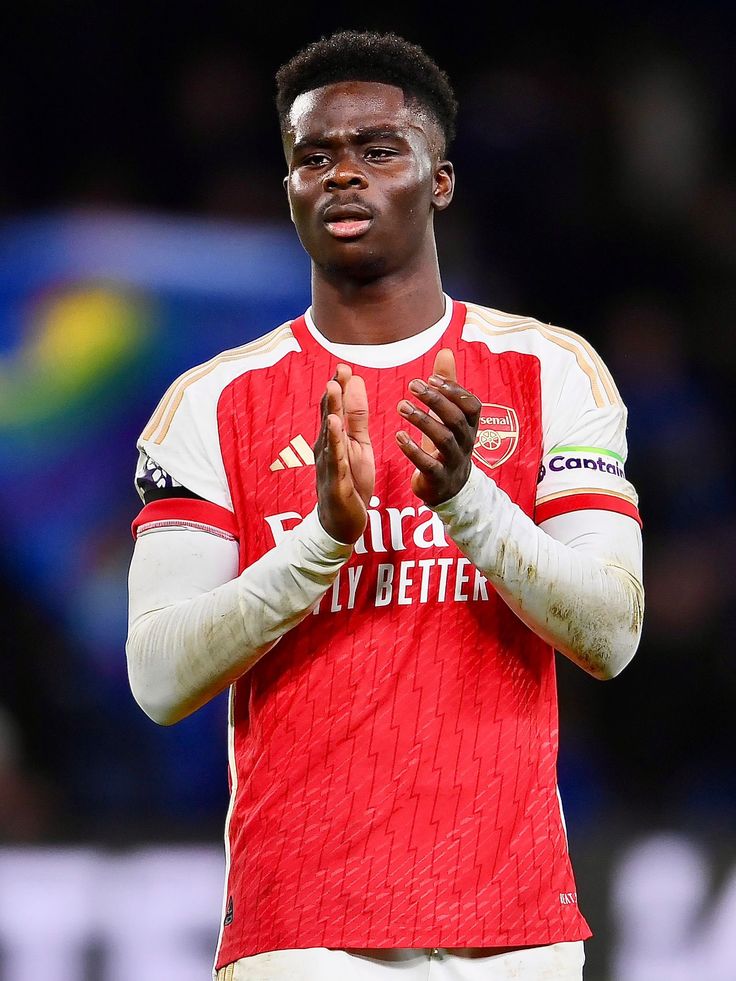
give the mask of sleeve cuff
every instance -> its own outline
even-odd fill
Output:
[[[436,506],[431,508],[441,519],[445,524],[455,517],[463,514],[471,503],[476,503],[479,490],[485,481],[493,479],[486,476],[472,463],[470,473],[466,482],[457,494]]]
[[[300,527],[300,534],[303,539],[313,546],[314,550],[323,555],[327,560],[339,560],[351,557],[354,545],[339,542],[327,533],[319,519],[318,509],[316,505],[313,510],[305,517]]]

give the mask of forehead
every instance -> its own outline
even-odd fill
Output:
[[[288,116],[287,138],[292,143],[307,136],[322,136],[335,135],[361,128],[388,127],[423,131],[429,142],[428,128],[430,124],[425,114],[413,104],[407,104],[403,91],[399,87],[377,82],[346,81],[328,85],[300,94],[293,103]]]

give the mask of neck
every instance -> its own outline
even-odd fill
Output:
[[[312,310],[314,321],[320,332],[333,343],[358,344],[382,344],[400,340],[417,334],[440,320],[444,313],[445,303],[436,253],[432,254],[429,261],[421,262],[415,270],[405,268],[367,282],[336,275],[330,276],[313,265],[312,272]]]

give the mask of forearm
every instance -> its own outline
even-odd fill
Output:
[[[473,466],[469,480],[455,497],[435,508],[459,549],[481,570],[512,610],[537,634],[597,678],[606,679],[617,675],[633,657],[639,642],[643,610],[643,592],[637,556],[620,549],[610,549],[607,554],[598,554],[557,541],[538,526],[488,477]]]
[[[321,528],[315,510],[276,546],[238,576],[200,592],[202,576],[211,583],[219,570],[227,569],[227,545],[201,532],[154,532],[138,541],[130,570],[131,617],[126,649],[131,688],[138,703],[152,719],[166,725],[184,718],[242,675],[284,635],[306,616],[335,579],[338,571],[351,555],[353,548],[336,543]],[[178,580],[167,591],[176,600],[163,605],[160,583],[162,561],[178,568],[166,570]],[[202,551],[207,550],[212,571],[203,559]],[[176,535],[191,537],[176,542]]]

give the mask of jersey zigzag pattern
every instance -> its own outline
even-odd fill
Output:
[[[227,876],[217,968],[262,951],[304,947],[397,947],[539,945],[586,938],[590,932],[579,910],[556,785],[557,705],[553,650],[518,619],[448,537],[439,518],[410,493],[411,468],[396,444],[397,406],[412,378],[429,376],[440,347],[454,350],[459,380],[484,404],[474,459],[526,514],[540,521],[575,508],[615,507],[638,519],[635,492],[624,476],[626,411],[604,363],[585,341],[568,331],[470,304],[448,302],[446,318],[428,331],[392,345],[390,354],[322,342],[304,316],[186,373],[171,386],[142,435],[138,448],[202,501],[171,497],[167,510],[138,519],[209,523],[239,540],[241,570],[255,561],[312,511],[316,497],[311,451],[319,425],[319,401],[338,360],[351,364],[366,380],[378,474],[366,528],[350,559],[318,606],[231,688],[229,728],[231,798],[226,827]]]

